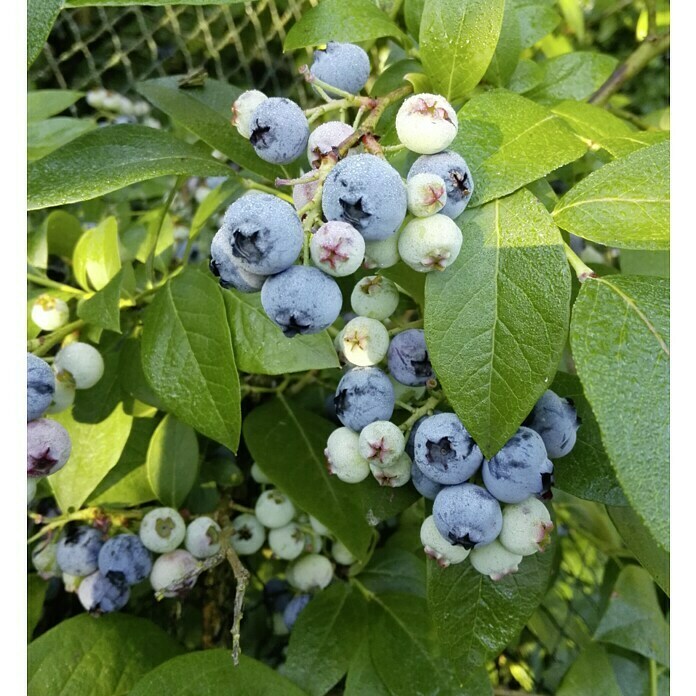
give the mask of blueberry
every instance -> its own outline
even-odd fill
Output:
[[[102,614],[114,612],[121,609],[127,604],[130,594],[130,588],[123,574],[114,572],[104,575],[99,572],[94,572],[80,582],[77,592],[78,598],[85,609],[90,613],[97,616]]]
[[[552,459],[563,457],[573,449],[576,441],[576,432],[581,423],[571,400],[560,397],[551,390],[547,390],[538,401],[525,422],[526,426],[537,432],[541,437],[546,447],[548,457]]]
[[[186,549],[195,557],[199,559],[209,558],[219,552],[221,546],[220,539],[221,530],[219,525],[209,517],[204,516],[196,519],[191,522],[186,529],[185,544]]]
[[[359,454],[359,434],[346,427],[340,427],[333,431],[328,438],[324,454],[327,461],[327,466],[329,473],[335,475],[342,481],[348,483],[358,483],[366,479],[370,472],[368,462]]]
[[[365,251],[365,240],[351,224],[339,221],[329,221],[320,227],[312,236],[310,242],[310,251],[312,260],[316,266],[329,275],[337,277],[347,276],[355,272],[363,262]]]
[[[454,221],[443,214],[436,214],[429,217],[412,219],[400,233],[398,243],[398,250],[402,260],[410,267],[419,272],[443,271],[457,259],[463,242],[462,232]]]
[[[54,374],[51,368],[45,361],[27,352],[27,421],[32,421],[42,416],[50,405],[55,389],[55,381]]]
[[[99,572],[108,577],[111,572],[117,572],[123,575],[129,585],[137,584],[149,576],[152,566],[152,560],[149,552],[142,543],[139,537],[133,534],[121,534],[107,540],[101,548],[98,559]]]
[[[410,386],[421,386],[433,379],[434,375],[426,344],[424,331],[420,329],[410,329],[401,332],[392,338],[387,355],[388,365],[390,373],[398,382]]]
[[[104,374],[104,361],[98,350],[91,345],[81,342],[73,342],[62,348],[56,355],[54,362],[54,368],[60,379],[61,372],[69,372],[74,382],[77,390],[88,389],[96,384]]]
[[[471,436],[454,413],[443,413],[431,416],[419,426],[414,443],[414,461],[424,474],[434,482],[450,485],[463,483],[476,473],[483,461],[483,455]]]
[[[483,488],[477,485],[465,483],[453,486],[447,486],[438,493],[433,504],[433,514],[436,526],[441,535],[451,543],[470,549],[490,543],[498,537],[502,527],[502,514],[499,502]]]
[[[407,211],[407,197],[406,188],[398,172],[384,160],[372,154],[359,154],[342,159],[331,171],[325,181],[322,194],[322,208],[327,220],[340,220],[354,226],[366,240],[382,240],[394,234],[402,223]]]
[[[440,212],[449,217],[455,219],[464,211],[470,199],[474,189],[474,183],[469,169],[464,159],[457,153],[447,150],[441,153],[421,156],[413,164],[408,174],[409,181],[415,175],[423,173],[430,173],[438,175],[444,180],[447,191],[447,202],[445,206]]]
[[[178,549],[160,556],[154,562],[150,576],[150,583],[155,592],[166,590],[163,595],[170,598],[184,596],[196,583],[198,576],[199,564],[189,552],[182,549]]]
[[[492,459],[484,461],[482,470],[484,483],[489,492],[499,500],[506,503],[519,503],[531,496],[551,498],[550,489],[554,482],[552,462],[548,459],[544,442],[540,435],[529,428],[522,426]]]
[[[420,529],[420,540],[424,547],[425,554],[437,561],[439,566],[445,568],[452,564],[457,564],[462,562],[470,555],[470,550],[451,543],[441,535],[436,526],[433,515],[429,515],[424,521]]]
[[[300,614],[304,609],[312,598],[310,594],[301,594],[290,600],[283,612],[283,620],[288,630],[291,631]]]
[[[224,288],[233,288],[244,293],[252,293],[260,290],[267,276],[250,273],[242,268],[238,259],[234,256],[227,232],[223,229],[217,232],[213,238],[210,249],[211,256],[209,265],[211,273],[219,279],[220,285]]]
[[[522,560],[522,556],[511,552],[504,547],[498,540],[494,540],[492,543],[475,548],[471,553],[469,558],[471,563],[475,570],[482,574],[487,575],[494,581],[498,581],[507,575],[517,572],[519,564]]]
[[[58,565],[62,571],[76,576],[85,577],[96,571],[98,567],[98,559],[100,551],[103,546],[102,535],[97,529],[84,525],[79,526],[69,523],[64,534],[57,544],[56,557]]]
[[[284,164],[292,162],[305,152],[309,136],[309,124],[301,108],[294,102],[286,98],[272,97],[261,102],[252,113],[249,139],[257,155],[266,162],[277,164]]]
[[[264,602],[271,612],[282,612],[291,600],[292,596],[290,592],[290,587],[289,583],[279,578],[272,578],[265,583],[263,590],[263,598]]]
[[[186,528],[185,522],[179,513],[172,508],[160,507],[150,511],[142,518],[139,533],[140,539],[146,548],[156,553],[165,553],[170,552],[177,548],[185,538]]]
[[[338,121],[330,121],[320,125],[310,134],[307,147],[307,154],[310,165],[314,168],[318,168],[324,158],[330,157],[337,158],[337,149],[339,145],[354,133],[354,130],[349,124]]]
[[[324,49],[316,50],[314,54],[314,59],[310,69],[312,75],[327,84],[349,93],[356,94],[365,86],[370,74],[370,63],[368,55],[361,47],[349,43],[329,42]],[[336,95],[334,91],[326,88],[327,93]]]
[[[339,287],[334,280],[316,268],[305,266],[292,266],[285,271],[269,277],[264,284],[261,293],[261,303],[267,315],[281,330],[286,337],[290,338],[298,334],[313,334],[318,333],[329,327],[339,315],[342,303],[342,296]]]
[[[443,487],[443,485],[428,478],[420,469],[414,461],[411,467],[411,479],[414,486],[420,495],[430,500],[434,500],[438,493]]]
[[[246,139],[249,139],[251,134],[251,121],[254,111],[260,104],[268,99],[263,93],[257,90],[249,90],[242,93],[234,102],[232,108],[232,125],[236,127],[240,135]],[[210,181],[208,181],[208,186],[211,186]]]
[[[389,420],[393,414],[394,406],[394,391],[387,375],[378,368],[373,367],[353,368],[341,378],[336,391],[334,400],[337,416],[343,425],[357,432],[361,431],[364,427],[377,420]]]
[[[402,144],[411,151],[422,154],[431,154],[438,153],[446,149],[452,142],[457,134],[458,124],[456,113],[447,100],[440,95],[422,93],[411,96],[404,101],[397,114],[395,124],[398,137]]]
[[[506,506],[503,512],[503,524],[499,540],[502,545],[510,552],[524,556],[530,555],[544,550],[550,541],[550,533],[554,526],[551,520],[550,514],[544,503],[533,496],[520,503]]]
[[[216,249],[221,248],[224,252],[219,260],[221,277],[227,266],[223,263],[227,254],[223,242],[226,237],[233,258],[237,261],[238,267],[249,273],[262,276],[278,273],[290,267],[297,258],[302,248],[304,237],[302,225],[293,207],[288,203],[273,195],[264,193],[255,193],[242,196],[227,209],[219,232],[220,238],[216,243]],[[257,284],[248,280],[252,286]],[[217,255],[214,260],[218,263]]]
[[[34,477],[43,477],[55,473],[65,465],[69,458],[71,451],[71,442],[69,434],[61,424],[53,420],[41,418],[27,423],[27,476]]]
[[[424,172],[410,177],[407,182],[408,208],[410,213],[417,217],[426,217],[441,212],[447,201],[447,194],[444,180],[438,175]]]

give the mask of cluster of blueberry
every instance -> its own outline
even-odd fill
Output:
[[[95,385],[104,373],[103,359],[97,350],[88,344],[75,342],[62,348],[55,356],[52,367],[45,361],[31,353],[27,353],[27,451],[28,503],[34,498],[38,479],[54,473],[62,468],[68,460],[71,450],[71,440],[65,428],[56,421],[41,417],[46,413],[56,413],[66,409],[73,403],[76,389],[87,389]]]
[[[441,95],[419,94],[406,99],[399,110],[395,125],[402,144],[422,156],[412,166],[406,184],[385,158],[371,151],[371,139],[339,120],[326,122],[310,133],[309,119],[296,103],[284,98],[268,98],[256,89],[242,93],[233,106],[233,123],[242,136],[249,139],[259,157],[274,164],[290,163],[306,152],[312,171],[292,183],[295,208],[274,195],[252,191],[231,204],[211,245],[211,269],[222,285],[244,292],[261,292],[261,303],[268,316],[289,337],[320,332],[333,324],[341,311],[342,295],[334,278],[350,275],[363,264],[369,268],[385,268],[402,260],[417,271],[443,270],[456,260],[463,238],[454,220],[465,208],[474,188],[466,162],[458,154],[445,150],[457,134],[457,118],[452,108]],[[308,76],[319,93],[354,95],[363,88],[371,71],[368,56],[359,46],[330,42],[325,49],[316,51]],[[304,248],[304,265],[295,264]],[[405,225],[408,213],[414,217]]]
[[[149,511],[141,520],[139,534],[123,533],[104,539],[105,533],[99,526],[81,525],[69,522],[57,542],[49,537],[35,548],[32,555],[33,564],[42,578],[61,577],[67,590],[76,593],[84,609],[95,615],[118,611],[126,605],[130,596],[130,587],[148,578],[154,590],[162,592],[163,596],[173,597],[182,595],[195,584],[201,561],[214,555],[220,550],[220,527],[210,517],[198,517],[186,525],[180,514],[172,508],[159,508]],[[160,554],[153,563],[152,553]],[[183,542],[186,549],[179,548]]]

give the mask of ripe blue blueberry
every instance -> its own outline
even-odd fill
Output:
[[[130,588],[123,574],[114,572],[105,575],[100,572],[94,572],[80,582],[77,592],[78,597],[83,607],[90,613],[96,616],[121,610],[127,604],[130,594]]]
[[[309,124],[301,108],[294,102],[286,98],[272,97],[261,102],[253,112],[250,124],[250,134],[249,139],[258,156],[265,161],[276,164],[285,164],[293,161],[305,152],[309,136]]]
[[[219,233],[223,235],[216,243],[215,263],[220,263],[220,272],[227,268],[224,262],[226,250],[218,260],[217,249],[222,248],[225,238],[238,267],[249,273],[262,276],[278,273],[290,267],[297,258],[302,248],[304,237],[302,225],[296,212],[290,204],[273,195],[264,193],[255,193],[242,196],[227,209]],[[256,279],[246,279],[251,286],[257,285]]]
[[[414,461],[424,474],[433,481],[448,485],[463,483],[476,473],[483,461],[483,455],[471,436],[454,413],[442,413],[431,416],[419,426],[414,443]]]
[[[445,182],[447,193],[447,201],[440,213],[455,219],[464,211],[470,199],[474,189],[473,179],[465,160],[455,152],[447,150],[441,153],[421,156],[413,164],[408,174],[409,181],[413,176],[422,173],[431,173],[440,176]]]
[[[324,49],[314,51],[314,59],[310,69],[310,74],[327,84],[349,93],[356,94],[365,86],[370,74],[370,63],[368,55],[361,47],[349,43],[329,42]],[[329,94],[337,94],[332,89],[326,88]]]
[[[51,368],[44,360],[27,352],[27,421],[32,421],[42,416],[51,403],[55,389],[55,380],[53,372]]]
[[[134,534],[121,534],[107,540],[101,548],[98,558],[98,564],[99,572],[108,577],[111,572],[121,573],[129,585],[137,584],[149,576],[152,566],[152,560],[149,552],[142,543],[139,537]]]
[[[279,327],[286,337],[290,338],[298,334],[313,334],[318,333],[329,327],[337,318],[340,312],[342,303],[342,295],[339,287],[334,280],[316,268],[305,266],[292,266],[285,271],[270,277],[264,283],[261,293],[261,303],[268,317]]]
[[[377,420],[389,420],[393,413],[395,401],[393,387],[387,375],[378,368],[372,367],[350,369],[341,379],[336,390],[334,401],[337,415],[342,424],[356,432],[360,432],[364,427]]]
[[[551,498],[550,489],[554,482],[552,462],[548,459],[544,442],[540,435],[529,428],[522,426],[492,459],[484,461],[482,471],[484,484],[490,493],[503,503],[519,503],[531,496]]]
[[[84,578],[96,571],[98,567],[98,557],[103,544],[101,533],[97,529],[84,525],[68,525],[63,536],[58,542],[56,550],[56,557],[59,568],[66,573]]]
[[[283,620],[288,630],[291,631],[300,614],[304,609],[312,598],[310,594],[302,594],[294,597],[287,605],[283,611]]]
[[[232,246],[229,242],[229,236],[225,229],[218,231],[212,240],[210,250],[211,256],[209,265],[211,273],[219,279],[220,285],[224,288],[234,288],[241,292],[248,293],[259,292],[267,276],[250,273],[242,268],[232,252]]]
[[[429,357],[429,353],[426,345],[424,331],[420,329],[411,329],[401,332],[392,338],[387,355],[389,371],[393,378],[402,384],[410,386],[421,386],[435,377]]]
[[[67,430],[57,421],[42,418],[27,423],[27,477],[45,477],[58,471],[65,465],[69,458],[71,451],[71,441]]]
[[[498,537],[502,527],[502,514],[499,502],[483,488],[477,485],[465,483],[453,486],[447,486],[438,493],[433,504],[433,514],[436,526],[441,535],[451,543],[470,549],[490,543]]]
[[[544,442],[549,458],[553,459],[565,456],[573,449],[576,441],[576,432],[581,424],[572,400],[560,397],[551,390],[547,390],[538,401],[525,422],[525,425],[538,433]]]
[[[340,220],[354,226],[366,240],[382,240],[394,234],[402,223],[407,211],[407,195],[406,188],[398,172],[383,159],[371,154],[359,154],[342,159],[331,171],[325,181],[322,194],[322,208],[327,220]]]
[[[282,612],[292,599],[289,583],[279,578],[272,578],[265,583],[263,590],[263,598],[264,602],[271,612]]]
[[[414,486],[420,495],[430,500],[434,500],[437,495],[443,487],[443,485],[428,478],[420,469],[414,461],[411,466],[411,479]]]

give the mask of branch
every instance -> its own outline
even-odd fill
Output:
[[[609,100],[622,86],[645,68],[653,59],[666,51],[670,44],[670,34],[668,32],[657,36],[653,35],[647,37],[640,45],[612,74],[607,80],[589,99],[589,103],[603,107]]]
[[[564,249],[567,259],[575,272],[579,282],[582,283],[589,278],[596,278],[597,274],[581,260],[579,256],[574,252],[570,245],[564,242]]]

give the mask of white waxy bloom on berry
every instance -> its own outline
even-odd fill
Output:
[[[441,152],[449,146],[457,135],[458,125],[457,116],[452,107],[442,95],[422,93],[410,97],[404,101],[396,116],[396,128],[399,139],[403,145],[412,151],[421,154],[432,154]]]
[[[410,481],[412,461],[404,451],[397,459],[387,466],[378,466],[375,464],[370,464],[370,470],[374,477],[381,486],[394,488],[403,486]]]
[[[450,218],[440,213],[426,218],[417,218],[408,223],[399,237],[399,253],[404,262],[413,269],[420,272],[429,272],[435,270],[443,270],[454,263],[460,251],[463,241],[462,234],[455,222]]]
[[[382,323],[376,320],[365,317],[356,317],[347,323],[343,330],[342,347],[344,355],[347,361],[354,365],[362,367],[375,365],[382,361],[387,353],[389,345],[389,337],[388,332]]]
[[[417,217],[427,217],[440,212],[444,207],[447,201],[446,185],[443,179],[436,174],[428,173],[422,173],[414,176],[407,181],[408,207],[411,214]]]
[[[266,95],[257,90],[249,90],[242,93],[233,104],[232,109],[232,123],[237,129],[240,135],[249,140],[251,133],[251,118],[253,113],[257,106],[267,99]]]
[[[363,237],[352,225],[339,221],[329,221],[320,227],[312,236],[310,240],[310,252],[312,260],[316,266],[329,275],[337,277],[347,276],[353,273],[359,268],[363,261],[365,253],[365,242]]]
[[[461,546],[452,544],[439,533],[434,521],[434,517],[431,515],[424,520],[420,530],[420,538],[423,545],[426,555],[436,560],[441,567],[445,568],[452,564],[457,564],[463,562],[469,555],[470,551]]]
[[[376,421],[366,426],[361,432],[358,444],[360,455],[370,463],[378,467],[387,467],[396,461],[405,450],[405,438],[399,427],[389,421]]]

